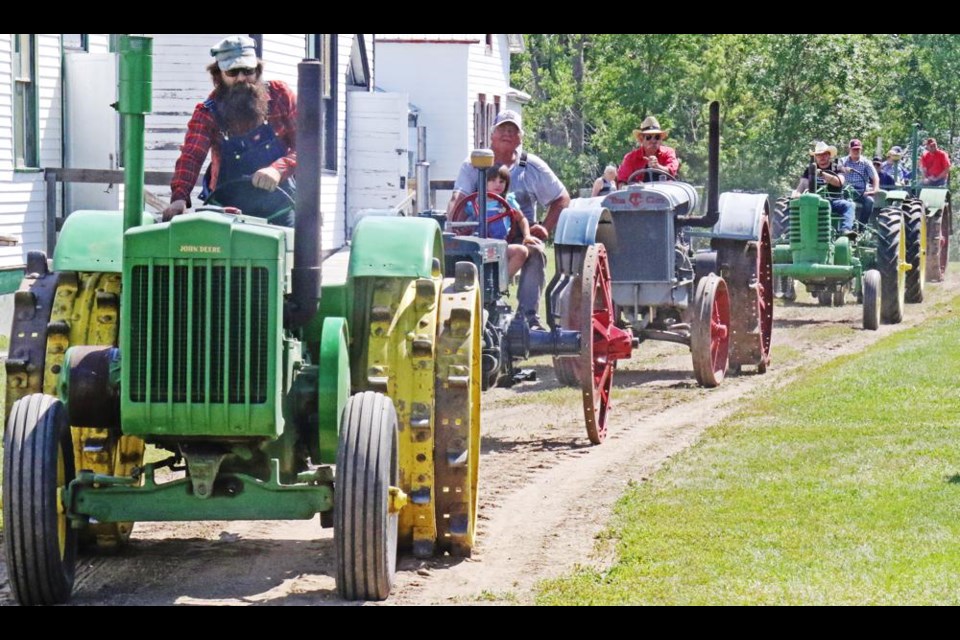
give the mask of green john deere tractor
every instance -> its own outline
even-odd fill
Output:
[[[443,244],[438,226],[430,220],[362,219],[339,269],[326,263],[320,288],[320,63],[300,63],[296,221],[292,229],[214,207],[160,222],[143,212],[144,115],[151,110],[152,40],[140,36],[121,39],[119,109],[125,121],[125,211],[77,211],[65,221],[51,264],[40,252],[29,255],[28,272],[16,296],[7,373],[3,503],[7,568],[14,597],[22,604],[56,604],[71,597],[78,542],[94,548],[123,544],[136,521],[307,519],[320,515],[320,526],[334,528],[337,588],[346,599],[384,599],[392,588],[398,546],[423,557],[440,551],[469,556],[475,534],[478,487],[481,306],[476,267],[458,264],[453,277],[443,278]],[[143,462],[147,443],[168,456],[157,462]]]
[[[908,261],[913,269],[907,273],[906,292],[905,297],[907,302],[922,302],[926,282],[942,282],[948,266],[950,238],[952,234],[952,215],[951,194],[948,186],[936,187],[923,185],[919,171],[920,139],[920,123],[913,123],[911,139],[911,165],[913,169],[910,180],[882,193],[883,199],[878,199],[878,205],[898,207],[904,211],[907,227]]]
[[[877,329],[880,323],[899,323],[902,319],[906,277],[911,269],[908,259],[904,212],[898,207],[883,207],[878,210],[873,221],[861,228],[856,238],[838,233],[840,219],[831,213],[830,202],[823,193],[808,192],[794,198],[780,198],[776,204],[774,217],[778,231],[773,254],[774,272],[785,298],[796,298],[792,280],[799,280],[821,305],[842,306],[849,291],[863,304],[863,325],[865,329]]]

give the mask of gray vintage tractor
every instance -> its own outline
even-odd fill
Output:
[[[555,237],[557,271],[547,290],[550,325],[586,332],[602,331],[604,323],[596,321],[598,310],[613,319],[613,326],[631,331],[637,341],[664,340],[690,346],[695,377],[703,387],[719,386],[729,368],[739,372],[743,366],[751,366],[763,374],[769,365],[773,314],[772,267],[768,201],[765,195],[733,192],[719,194],[719,102],[710,104],[709,180],[706,213],[701,216],[697,189],[666,174],[664,181],[633,183],[633,175],[625,188],[602,197],[575,199],[560,217]],[[596,386],[609,388],[615,362],[594,358],[559,355],[553,358],[559,380],[572,386],[592,377]],[[591,265],[598,261],[609,262],[609,297],[597,295],[605,290],[593,282]],[[694,248],[697,237],[710,247],[698,250]]]

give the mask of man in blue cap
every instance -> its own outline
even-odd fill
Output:
[[[250,183],[259,191],[245,194],[243,202],[217,202],[223,205],[235,206],[247,213],[264,217],[275,223],[289,226],[293,224],[292,206],[281,206],[291,201],[293,194],[293,177],[296,167],[296,96],[285,82],[262,80],[263,64],[257,57],[255,40],[247,36],[235,35],[220,40],[210,51],[216,60],[207,67],[215,87],[206,101],[198,104],[190,121],[171,184],[171,204],[162,212],[165,221],[182,213],[191,205],[190,193],[195,186],[208,152],[212,158],[204,176],[201,197],[205,200],[217,187],[249,176]],[[288,195],[276,198],[278,188]]]
[[[528,324],[532,329],[545,330],[537,310],[545,284],[546,253],[542,243],[555,228],[561,211],[570,204],[569,193],[546,162],[537,156],[522,150],[523,131],[520,113],[505,109],[496,116],[491,132],[491,147],[497,163],[509,168],[511,189],[530,225],[531,237],[519,240],[528,248],[528,256],[521,271],[517,295],[519,312],[525,313]],[[477,173],[467,158],[461,166],[447,210],[448,215],[454,211],[461,200],[478,190]],[[547,209],[543,225],[537,224],[536,207],[538,203]]]

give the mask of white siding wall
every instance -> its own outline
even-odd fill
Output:
[[[153,111],[146,117],[145,146],[145,166],[147,170],[172,171],[186,132],[186,125],[197,104],[205,100],[212,89],[212,82],[205,67],[213,61],[209,49],[220,39],[231,34],[153,34]],[[167,200],[170,194],[168,187],[147,187]]]
[[[506,94],[509,88],[509,53],[506,34],[495,34],[492,47],[489,53],[483,40],[478,44],[469,45],[468,71],[467,75],[468,81],[466,101],[465,107],[467,111],[468,123],[468,143],[472,149],[476,144],[473,133],[474,104],[478,99],[479,94],[486,94],[487,105],[494,102],[494,96],[500,96],[500,111],[506,110]]]
[[[109,45],[110,39],[109,34],[88,34],[88,51],[91,53],[109,53]]]
[[[346,93],[345,78],[348,69],[354,36],[349,34],[340,34],[338,40],[338,98],[337,151],[338,161],[336,174],[324,173],[321,182],[321,207],[323,214],[323,223],[321,237],[321,247],[325,252],[343,246],[346,242],[346,178],[347,172],[346,143]]]
[[[306,55],[306,34],[262,34],[262,59],[264,63],[264,78],[270,80],[281,80],[296,90],[298,78],[297,65]]]
[[[469,113],[465,105],[468,92],[468,44],[404,43],[377,42],[376,86],[384,90],[408,93],[412,104],[420,110],[419,125],[427,127],[427,157],[430,164],[430,180],[454,180],[461,164],[468,154],[472,140],[472,102]],[[438,207],[446,205],[438,199]]]
[[[16,246],[0,246],[0,268],[15,267],[24,264],[27,251],[44,249],[45,191],[42,172],[14,172],[13,167],[13,91],[12,58],[13,42],[10,34],[0,34],[0,234],[20,237],[20,244]],[[36,36],[37,59],[37,94],[39,106],[40,166],[60,166],[61,144],[60,38],[58,34],[40,34]]]

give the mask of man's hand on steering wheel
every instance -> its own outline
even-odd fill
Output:
[[[663,176],[663,178],[669,181],[675,181],[676,177],[658,165],[657,167],[649,166],[632,172],[626,181],[626,185],[638,183],[642,180],[638,179],[645,174],[647,177],[646,182],[652,182],[654,176]]]
[[[252,184],[256,187],[268,191],[274,191],[281,181],[282,177],[278,170],[271,166],[267,166],[255,172],[252,177]]]
[[[164,222],[169,221],[175,216],[184,213],[186,209],[186,200],[174,200],[162,211],[162,219]]]

